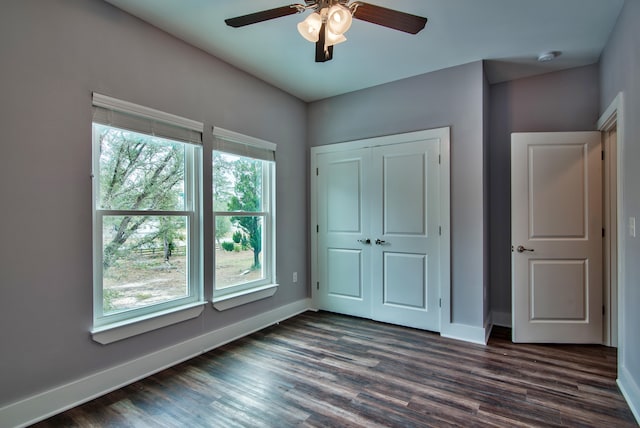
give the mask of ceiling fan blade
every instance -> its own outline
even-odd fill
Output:
[[[315,58],[315,62],[324,62],[328,61],[332,59],[333,51],[333,45],[325,48],[326,24],[323,22],[319,31],[319,38],[316,43]]]
[[[226,18],[225,23],[230,26],[236,28],[269,20],[281,17],[298,13],[301,11],[300,7],[304,8],[304,6],[296,4],[291,5],[285,6],[236,17],[227,19]]]
[[[427,22],[427,18],[422,17],[362,2],[355,2],[352,6],[356,7],[352,17],[362,20],[397,30],[412,34],[416,34],[424,28]]]

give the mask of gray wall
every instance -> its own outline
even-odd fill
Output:
[[[334,143],[440,127],[451,126],[451,201],[452,257],[452,322],[477,327],[483,327],[484,228],[483,223],[483,73],[481,61],[431,73],[311,103],[308,110],[309,142],[311,147]]]
[[[512,132],[550,132],[595,130],[599,115],[597,106],[599,98],[598,65],[583,67],[492,85],[490,97],[490,143],[489,147],[490,183],[490,217],[491,243],[490,260],[491,308],[494,313],[511,314],[511,229],[510,142]],[[500,316],[493,319],[500,322]]]
[[[622,342],[620,349],[622,353],[623,369],[629,377],[627,380],[635,385],[635,410],[640,413],[640,355],[640,335],[638,331],[640,322],[640,233],[635,238],[629,237],[627,226],[629,217],[636,217],[637,227],[640,226],[640,161],[640,66],[640,0],[627,0],[619,18],[616,28],[609,41],[601,58],[601,85],[600,110],[602,114],[621,90],[624,94],[624,100],[623,155],[622,166],[624,175],[622,184],[624,193],[622,212],[623,224],[618,226],[625,228],[625,239],[620,244],[624,252],[624,272],[619,281],[624,283],[624,292],[621,309],[624,315],[621,328]]]
[[[307,278],[307,233],[306,180],[307,174],[306,104],[98,0],[3,0],[0,15],[0,95],[0,130],[0,199],[1,203],[0,244],[0,406],[180,342],[242,319],[309,296],[308,283],[291,284],[292,271],[298,271],[300,278]],[[277,143],[277,230],[277,267],[281,287],[274,297],[218,314],[209,304],[199,318],[105,346],[92,342],[88,332],[92,325],[91,158],[91,92],[95,91],[205,123],[205,159],[210,158],[212,124]],[[212,259],[211,189],[204,189],[205,233],[205,260]],[[206,262],[205,296],[211,298],[212,265]]]
[[[483,227],[484,241],[483,252],[484,256],[483,297],[483,315],[485,324],[489,322],[490,314],[491,313],[490,300],[491,289],[490,284],[490,246],[491,242],[490,227],[490,172],[491,168],[490,161],[490,106],[491,108],[490,84],[485,73],[483,80],[483,162],[484,166],[483,173],[483,214],[484,218]]]

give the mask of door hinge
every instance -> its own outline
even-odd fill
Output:
[[[443,227],[439,226],[439,234],[441,237],[442,233],[442,228]]]
[[[319,225],[317,225],[316,228],[316,232],[319,233]]]
[[[320,175],[319,174],[319,168],[316,168],[316,176]]]
[[[439,155],[438,158],[438,164],[441,164],[441,155]]]
[[[603,150],[601,153],[601,159],[604,160],[605,158],[605,153]]]
[[[604,317],[605,313],[605,307],[603,304],[602,309],[602,314]]]
[[[602,237],[605,237],[605,230],[606,229],[602,228]]]
[[[443,299],[439,298],[439,306],[441,309],[442,305],[442,300]]]
[[[319,280],[317,283],[316,289],[319,290]]]

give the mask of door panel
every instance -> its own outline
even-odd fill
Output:
[[[362,260],[363,254],[362,250],[343,249],[335,248],[327,248],[327,286],[329,295],[336,297],[348,297],[362,299],[363,295],[362,268]]]
[[[366,149],[352,150],[318,155],[317,164],[320,172],[317,182],[318,214],[318,277],[319,283],[316,298],[317,308],[355,316],[370,317],[370,245],[362,242],[369,238],[368,234],[370,221],[369,210],[366,204],[368,188],[366,177],[369,169],[370,157],[370,150]]]
[[[514,248],[512,265],[513,323],[513,340],[517,342],[602,343],[602,197],[600,133],[595,132],[512,134],[512,243]]]
[[[438,161],[439,140],[435,139],[373,148],[372,156],[372,181],[380,190],[372,192],[372,207],[380,207],[372,210],[371,236],[381,242],[372,246],[372,319],[435,331],[440,331],[439,288],[439,241],[438,237],[439,189]]]
[[[586,321],[587,310],[586,305],[586,298],[588,292],[586,260],[531,260],[530,264],[531,280],[531,321],[565,321],[569,320],[580,321]]]
[[[529,181],[531,189],[529,194],[530,202],[530,234],[532,239],[539,238],[585,238],[585,205],[587,193],[585,177],[587,155],[585,146],[580,144],[576,145],[529,145]]]
[[[383,158],[383,193],[384,201],[383,206],[384,234],[417,235],[425,235],[426,215],[425,211],[426,205],[425,199],[428,195],[425,189],[424,175],[425,171],[425,153],[414,155],[410,153],[403,154],[386,154]]]
[[[329,233],[360,233],[362,229],[361,188],[363,184],[361,179],[362,165],[362,159],[351,159],[341,160],[328,161],[323,167],[323,173],[326,167],[327,175],[326,211],[327,217],[327,228]]]
[[[425,285],[427,281],[426,274],[426,256],[422,255],[385,252],[383,270],[385,277],[383,281],[384,288],[383,293],[383,301],[385,305],[393,305],[397,307],[415,308],[425,310],[426,308],[426,302]]]

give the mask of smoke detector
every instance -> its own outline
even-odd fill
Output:
[[[553,60],[562,54],[561,53],[560,51],[547,51],[549,52],[544,52],[539,55],[537,59],[540,62],[548,62]]]

